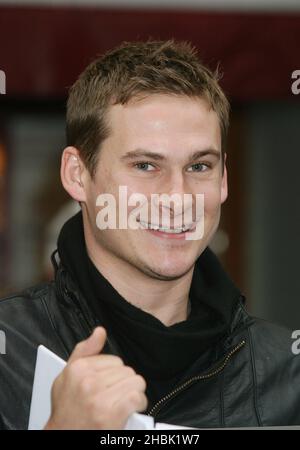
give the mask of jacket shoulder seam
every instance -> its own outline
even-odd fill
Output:
[[[0,301],[0,305],[17,299],[34,300],[41,300],[45,293],[50,288],[53,281],[52,281],[45,284],[30,288],[28,288],[23,290],[1,298]],[[35,289],[34,291],[32,290]]]

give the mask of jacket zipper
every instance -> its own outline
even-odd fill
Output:
[[[213,377],[221,372],[225,368],[229,361],[245,344],[245,339],[236,346],[230,351],[224,359],[222,364],[214,370],[208,373],[201,375],[192,377],[181,385],[169,393],[161,399],[148,411],[146,411],[146,415],[153,416],[161,410],[165,403],[172,399],[175,396],[189,387],[196,382],[208,379]],[[88,322],[84,316],[83,317],[87,327],[91,330],[91,328]],[[70,291],[68,291],[68,296],[70,296]],[[62,291],[61,287],[59,291]],[[112,344],[108,341],[110,345]],[[76,301],[77,304],[77,298]]]
[[[191,378],[159,400],[150,410],[145,413],[148,415],[154,416],[163,408],[164,404],[196,382],[199,381],[206,380],[215,376],[222,372],[228,363],[231,358],[246,344],[245,340],[243,340],[229,352],[222,362],[222,364],[212,371],[208,373],[201,375],[195,376]]]

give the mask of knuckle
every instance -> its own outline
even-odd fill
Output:
[[[81,394],[83,394],[83,396],[86,396],[90,394],[92,389],[93,384],[93,380],[92,377],[88,376],[84,377],[80,380],[78,388]]]
[[[124,366],[124,363],[122,359],[120,358],[122,357],[117,356],[113,355],[115,356],[112,356],[112,360],[116,366]]]
[[[136,385],[141,389],[144,390],[146,389],[146,382],[144,378],[140,375],[136,375],[135,378]]]
[[[131,376],[136,375],[136,373],[134,369],[132,367],[128,366],[124,366],[124,371],[126,375]]]
[[[134,406],[139,404],[140,402],[141,395],[138,391],[134,390],[130,392],[129,391],[127,398],[129,403]]]

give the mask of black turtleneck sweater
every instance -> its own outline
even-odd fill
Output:
[[[191,311],[187,320],[168,326],[150,314],[131,304],[119,294],[103,275],[97,269],[89,258],[85,243],[82,218],[82,213],[80,212],[65,223],[58,238],[58,250],[62,265],[66,268],[75,281],[94,315],[113,337],[121,351],[121,356],[125,363],[131,366],[144,377],[147,383],[147,396],[152,403],[158,400],[174,387],[186,370],[206,350],[215,344],[226,335],[240,293],[227,276],[213,253],[207,248],[197,260],[195,266],[189,294],[191,302]]]

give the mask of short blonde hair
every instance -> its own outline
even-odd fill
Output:
[[[96,168],[101,144],[108,136],[110,131],[105,119],[108,108],[114,104],[125,104],[136,96],[162,93],[204,98],[219,117],[222,141],[222,156],[224,149],[229,123],[230,104],[219,84],[219,77],[218,68],[214,73],[202,64],[197,55],[196,49],[187,42],[178,42],[173,40],[163,41],[150,40],[146,42],[125,42],[120,46],[108,52],[91,63],[81,74],[70,90],[67,105],[67,145],[75,146],[80,152],[81,157],[93,178]]]

